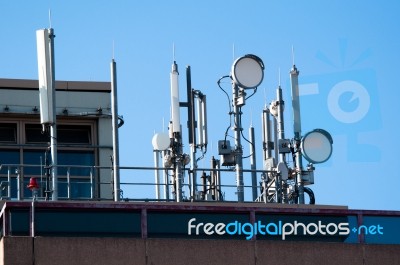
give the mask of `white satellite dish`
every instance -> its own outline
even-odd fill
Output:
[[[316,129],[310,132],[309,132],[302,138],[301,145],[302,153],[306,160],[312,163],[322,163],[328,160],[331,155],[333,150],[332,145],[333,141],[331,135],[326,131],[322,129]]]
[[[168,134],[164,133],[158,133],[154,135],[152,139],[152,143],[154,150],[163,151],[167,149],[170,145],[170,139]]]
[[[231,72],[233,80],[238,86],[242,88],[247,89],[258,87],[261,83],[263,79],[264,73],[264,65],[261,59],[255,55],[249,54],[239,58],[233,63]]]

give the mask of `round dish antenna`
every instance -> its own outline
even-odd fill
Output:
[[[330,158],[333,149],[332,147],[333,141],[331,135],[326,131],[322,129],[316,129],[307,133],[302,139],[301,144],[302,154],[306,160],[312,163],[322,163],[326,161]]]
[[[234,82],[240,87],[245,89],[249,89],[257,87],[261,84],[264,74],[264,65],[262,61],[257,55],[248,54],[239,58],[233,63],[231,73]]]

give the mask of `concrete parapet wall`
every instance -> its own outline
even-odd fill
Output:
[[[38,237],[34,239],[27,237],[3,237],[0,242],[0,264],[11,265],[23,265],[27,264],[44,265],[73,265],[130,264],[147,264],[151,265],[164,264],[172,264],[176,265],[183,264],[255,264],[294,264],[298,265],[307,264],[323,264],[327,265],[340,264],[365,265],[372,264],[387,265],[400,264],[400,245],[379,245],[307,242],[255,241],[227,240],[200,240],[178,239],[151,239],[129,238],[95,238],[61,237]]]

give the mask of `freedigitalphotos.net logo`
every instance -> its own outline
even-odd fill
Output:
[[[258,221],[254,223],[234,221],[233,222],[225,223],[197,222],[197,218],[192,218],[188,221],[187,230],[188,235],[198,236],[198,235],[202,234],[210,236],[215,235],[220,236],[227,235],[232,236],[243,235],[248,240],[252,239],[254,235],[263,236],[277,236],[284,240],[289,236],[330,236],[334,237],[339,236],[347,237],[352,233],[359,236],[360,234],[377,236],[385,234],[383,233],[384,228],[380,224],[353,226],[352,228],[348,222],[333,222],[325,223],[320,220],[313,222],[301,222],[296,220],[289,222],[285,222],[281,220],[269,222]]]

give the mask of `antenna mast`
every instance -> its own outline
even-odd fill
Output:
[[[120,201],[120,183],[119,160],[119,148],[118,125],[118,117],[117,84],[116,67],[116,63],[113,58],[110,65],[111,71],[111,86],[112,94],[111,92],[112,116],[113,142],[113,187],[114,201]]]
[[[292,99],[293,119],[294,141],[294,146],[296,149],[295,155],[296,169],[297,174],[296,177],[296,184],[298,191],[299,204],[304,204],[304,187],[302,177],[302,169],[303,171],[302,162],[302,157],[301,155],[302,151],[300,147],[301,141],[301,123],[300,108],[299,87],[298,80],[299,72],[295,66],[294,53],[294,49],[292,45],[292,52],[293,64],[292,68],[290,72],[291,90]]]

